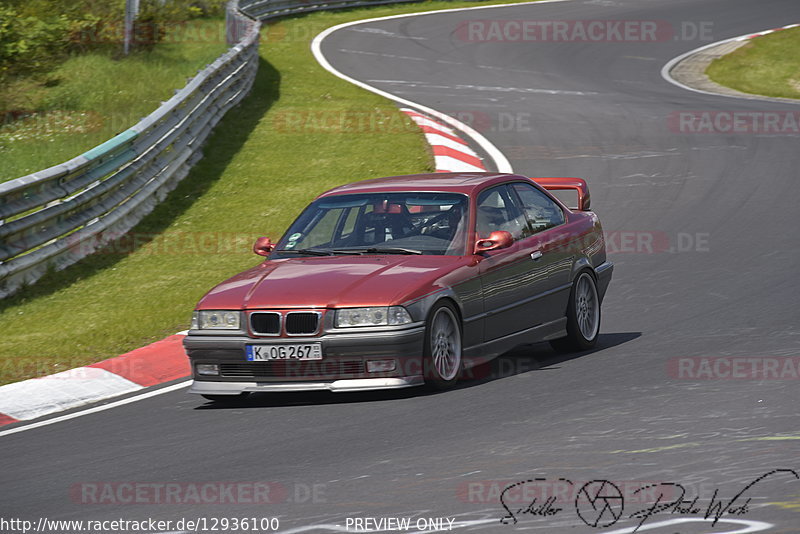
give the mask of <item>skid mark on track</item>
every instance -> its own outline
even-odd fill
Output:
[[[649,453],[655,453],[670,450],[692,447],[696,447],[702,444],[695,442],[691,442],[689,443],[677,444],[659,447],[644,449],[625,451],[627,450],[620,450],[610,451],[611,454],[624,453],[628,454]]]
[[[766,505],[775,506],[786,509],[800,512],[800,496],[797,499],[790,501],[774,502],[766,503]]]
[[[741,442],[750,441],[781,441],[796,440],[800,440],[800,435],[789,435],[783,436],[777,435],[779,436],[771,436],[755,437],[736,440]]]
[[[402,35],[379,28],[372,28],[369,27],[365,28],[350,28],[349,31],[371,34],[379,35],[382,37],[386,37],[420,41],[428,40],[428,38],[419,36]]]

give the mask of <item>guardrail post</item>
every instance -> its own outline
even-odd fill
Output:
[[[124,35],[123,52],[126,57],[129,53],[134,32],[134,24],[139,12],[139,0],[126,0],[124,23]]]

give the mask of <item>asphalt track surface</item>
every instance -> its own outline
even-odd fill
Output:
[[[332,33],[321,46],[330,63],[349,76],[446,113],[479,116],[483,133],[508,156],[516,172],[534,176],[581,176],[590,181],[594,207],[608,232],[637,232],[641,245],[611,243],[616,270],[603,309],[602,333],[597,351],[561,358],[544,346],[527,347],[497,361],[482,376],[446,393],[430,394],[414,390],[390,393],[258,396],[240,406],[218,408],[180,390],[49,426],[0,437],[4,466],[0,483],[2,518],[97,519],[280,517],[282,531],[325,532],[345,528],[347,517],[453,517],[467,530],[554,532],[621,532],[637,522],[626,518],[649,503],[630,495],[637,485],[681,483],[704,512],[716,488],[725,504],[758,477],[778,468],[800,470],[798,380],[678,378],[668,362],[687,357],[775,358],[800,355],[798,197],[798,136],[731,132],[696,134],[669,128],[670,114],[686,111],[797,111],[800,106],[696,94],[665,82],[659,71],[668,60],[709,40],[671,38],[657,42],[467,42],[456,33],[459,23],[472,20],[639,20],[710,25],[712,41],[800,21],[800,3],[790,0],[631,0],[571,1],[444,13],[367,23]],[[749,524],[680,522],[698,514],[663,512],[646,520],[651,532],[692,533],[767,529],[771,533],[800,532],[800,480],[782,471],[754,485],[737,504],[751,498],[743,515],[724,515]],[[125,504],[110,496],[104,504],[91,504],[74,491],[87,483],[198,483],[268,481],[278,484],[269,504]],[[540,506],[561,477],[577,488],[552,506],[562,511],[545,516],[517,513],[518,524],[505,525],[497,492],[509,484],[538,477],[547,479],[531,494]],[[592,479],[612,481],[627,494],[622,517],[610,528],[592,528],[582,520],[576,508],[592,523],[613,499],[584,500],[576,489]],[[511,510],[531,504],[516,496]],[[600,525],[619,513],[606,510]]]

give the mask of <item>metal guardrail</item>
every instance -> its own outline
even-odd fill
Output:
[[[240,13],[235,0],[228,4],[226,15],[226,31],[230,49],[196,75],[186,86],[139,123],[108,141],[67,162],[0,185],[0,297],[10,295],[24,285],[33,283],[51,269],[64,269],[131,229],[186,176],[189,170],[202,156],[202,145],[221,117],[248,93],[254,81],[258,65],[258,40],[260,23]]]
[[[277,17],[314,11],[375,5],[420,1],[418,0],[330,0],[326,1],[304,0],[239,0],[240,9],[251,17],[261,20],[265,20]]]
[[[200,72],[182,89],[139,123],[108,141],[65,163],[4,183],[0,183],[0,298],[13,294],[23,286],[35,282],[51,269],[59,270],[75,263],[130,230],[176,187],[202,155],[202,145],[218,121],[250,91],[257,71],[260,20],[312,11],[415,1],[411,0],[334,0],[323,2],[312,0],[230,0],[226,13],[226,34],[230,49]]]

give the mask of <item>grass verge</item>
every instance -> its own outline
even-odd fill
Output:
[[[800,27],[776,32],[756,38],[733,52],[712,62],[705,72],[714,82],[743,92],[774,97],[800,98],[800,34]]]
[[[136,51],[123,60],[114,59],[117,46],[73,56],[48,73],[17,77],[7,81],[0,88],[0,183],[64,162],[77,156],[132,126],[155,109],[201,69],[225,51],[224,21],[220,19],[192,20],[192,32],[165,36],[166,42],[157,45],[148,51]]]
[[[16,295],[0,302],[0,321],[4,326],[0,350],[0,384],[52,373],[124,353],[187,327],[191,312],[198,299],[216,283],[260,261],[251,251],[252,242],[260,234],[278,238],[301,209],[320,192],[343,183],[379,176],[432,171],[432,157],[421,133],[392,103],[332,76],[315,63],[308,44],[324,28],[353,20],[404,13],[509,2],[446,2],[440,1],[311,14],[282,21],[263,29],[259,71],[252,93],[220,123],[206,145],[204,157],[175,191],[126,237],[64,271],[52,273]]]

